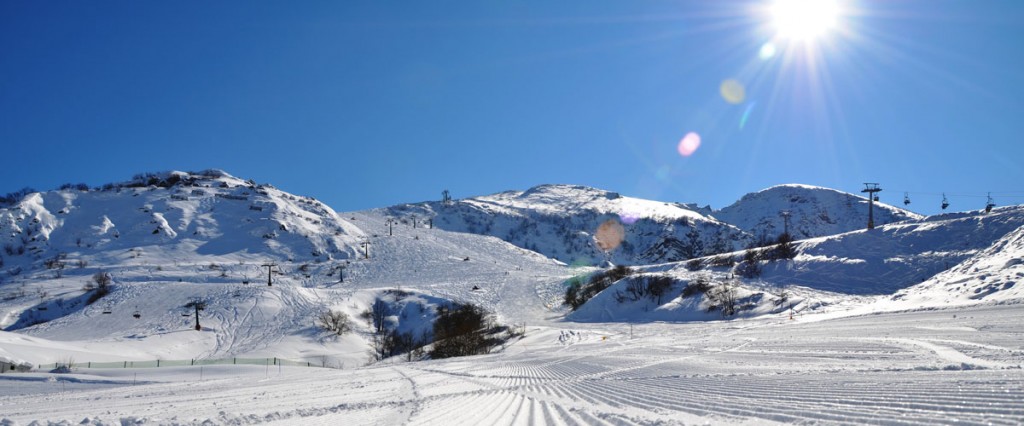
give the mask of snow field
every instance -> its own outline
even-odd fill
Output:
[[[162,424],[196,424],[209,420],[216,424],[315,423],[343,421],[347,424],[627,424],[750,423],[1017,424],[1024,420],[1024,330],[1019,328],[1020,310],[1013,306],[982,307],[869,315],[823,321],[751,320],[738,327],[734,322],[634,325],[632,340],[626,324],[579,324],[576,331],[530,326],[525,338],[512,344],[507,351],[483,356],[412,363],[388,362],[373,367],[343,370],[287,367],[219,366],[200,382],[196,368],[105,370],[84,371],[92,376],[58,375],[57,379],[106,380],[89,387],[62,391],[43,374],[37,376],[34,393],[0,392],[1,417],[21,424],[40,419],[115,423],[124,417]],[[18,375],[2,375],[0,387],[24,386]],[[137,374],[140,384],[131,386],[128,374]]]

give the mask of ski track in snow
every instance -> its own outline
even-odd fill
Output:
[[[130,386],[130,382],[65,392],[39,378],[37,393],[0,397],[3,416],[22,423],[39,418],[78,421],[83,417],[110,422],[129,417],[162,424],[197,424],[208,420],[216,424],[313,423],[442,425],[459,424],[519,425],[528,424],[588,425],[592,424],[785,423],[868,424],[1018,424],[1024,420],[1024,332],[1018,328],[1019,313],[1013,306],[974,309],[970,319],[951,320],[948,312],[896,313],[808,323],[793,322],[763,323],[741,328],[726,322],[702,324],[651,324],[636,326],[631,340],[620,324],[604,324],[575,334],[574,344],[564,346],[559,329],[535,327],[505,352],[475,357],[410,363],[399,362],[351,370],[256,367],[235,367],[233,375],[199,381],[194,368],[181,368],[168,379],[156,370],[137,370],[140,376],[155,375],[143,385]],[[987,334],[970,331],[982,323],[995,328]],[[884,330],[889,336],[870,336],[877,330]],[[0,390],[10,382],[0,375]],[[974,348],[971,356],[956,348]]]

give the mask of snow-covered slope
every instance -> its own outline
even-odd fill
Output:
[[[837,234],[867,227],[869,201],[863,197],[831,189],[806,185],[789,184],[776,186],[745,195],[735,203],[712,213],[715,218],[736,226],[758,238],[773,239],[783,232],[785,226],[781,211],[790,211],[790,233],[796,240]],[[874,207],[874,220],[876,226],[912,219],[921,219],[920,215],[877,201]]]
[[[952,268],[936,275],[922,283],[899,292],[890,299],[905,308],[932,305],[948,305],[973,303],[977,301],[1024,301],[1024,225],[1000,238],[993,244]]]
[[[730,251],[742,246],[749,239],[739,229],[704,215],[685,205],[626,197],[617,193],[576,185],[541,185],[525,191],[508,191],[492,195],[468,198],[448,203],[432,202],[401,205],[375,211],[406,223],[415,220],[423,222],[430,220],[435,227],[453,231],[495,236],[516,245],[559,260],[567,264],[597,265],[607,261],[617,264],[647,264],[682,260],[708,253]]]
[[[430,328],[436,304],[469,301],[495,313],[499,322],[539,321],[559,313],[557,284],[571,273],[560,263],[492,237],[398,224],[391,235],[384,234],[386,217],[356,212],[340,215],[314,201],[223,175],[198,178],[187,185],[115,188],[81,193],[62,191],[34,194],[0,214],[15,245],[26,235],[24,254],[12,248],[0,287],[0,327],[53,342],[59,349],[31,362],[55,362],[66,356],[85,361],[221,358],[239,356],[266,356],[350,366],[366,364],[371,340],[369,326],[359,318],[376,299],[388,300],[395,315],[387,321],[394,329],[419,335]],[[328,309],[344,312],[357,323],[352,333],[336,339],[314,325],[317,315]],[[112,275],[111,293],[90,306],[87,301],[93,293],[82,289],[98,271]],[[208,303],[201,315],[202,332],[194,331],[194,312],[184,306],[195,299]],[[266,285],[268,263],[276,264],[272,287]],[[93,227],[91,217],[111,225]],[[158,212],[167,222],[152,221]],[[12,352],[9,359],[27,359]]]
[[[0,423],[15,425],[44,424],[175,424],[510,425],[537,424],[565,425],[798,424],[833,425],[858,424],[973,424],[1016,425],[1024,418],[1024,337],[1018,306],[987,306],[859,316],[823,321],[779,317],[727,322],[624,324],[575,324],[561,330],[529,325],[525,338],[496,354],[413,363],[389,362],[364,368],[324,369],[320,368],[235,365],[115,369],[77,367],[73,374],[0,374]],[[0,348],[7,341],[0,332]]]
[[[797,254],[793,259],[758,260],[760,272],[756,277],[742,278],[740,272],[743,252],[700,259],[700,266],[690,262],[638,267],[638,275],[616,282],[566,318],[577,321],[690,321],[722,318],[721,309],[708,309],[715,305],[705,294],[685,296],[682,289],[702,276],[713,288],[724,286],[744,309],[736,313],[736,317],[758,316],[790,310],[799,312],[843,310],[861,312],[866,304],[877,310],[914,309],[944,306],[954,301],[961,304],[982,302],[1009,303],[1024,302],[1018,281],[1024,278],[1024,206],[997,208],[990,213],[972,212],[940,215],[881,226],[871,231],[859,230],[832,236],[814,238],[795,243]],[[666,276],[674,282],[664,297],[636,297],[629,287],[637,278],[645,276]],[[714,259],[730,256],[738,266],[714,266]],[[902,303],[873,303],[889,299]],[[763,253],[770,251],[769,247],[754,252]]]
[[[1024,225],[1024,207],[1016,206],[997,209],[989,214],[978,212],[949,215],[940,215],[881,226],[871,231],[861,230],[837,235],[806,240],[796,244],[800,253],[794,260],[773,262],[764,265],[762,279],[773,283],[804,286],[822,290],[851,294],[872,295],[890,295],[897,291],[920,283],[943,271],[955,267],[972,256],[991,249],[1005,235]]]

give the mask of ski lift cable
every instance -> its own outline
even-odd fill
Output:
[[[945,210],[951,205],[950,198],[959,198],[986,199],[984,210],[988,212],[998,205],[995,201],[997,199],[1001,200],[1006,204],[1017,204],[1020,200],[1024,200],[1024,191],[995,191],[982,193],[952,193],[946,192],[936,193],[920,191],[915,191],[903,190],[904,195],[903,200],[903,206],[909,206],[912,202],[911,197],[923,196],[936,197],[941,197],[941,209]],[[878,201],[877,197],[874,201]]]
[[[944,196],[948,197],[965,198],[988,198],[990,193],[993,198],[1024,198],[1024,192],[1003,192],[969,193],[953,193],[951,192],[941,193],[921,192],[909,191],[902,191],[909,196],[915,196],[919,195],[940,197]]]

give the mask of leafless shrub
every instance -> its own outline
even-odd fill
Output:
[[[328,311],[321,312],[317,318],[317,323],[321,328],[334,334],[340,336],[351,330],[351,322],[348,315],[341,311],[327,310]]]

